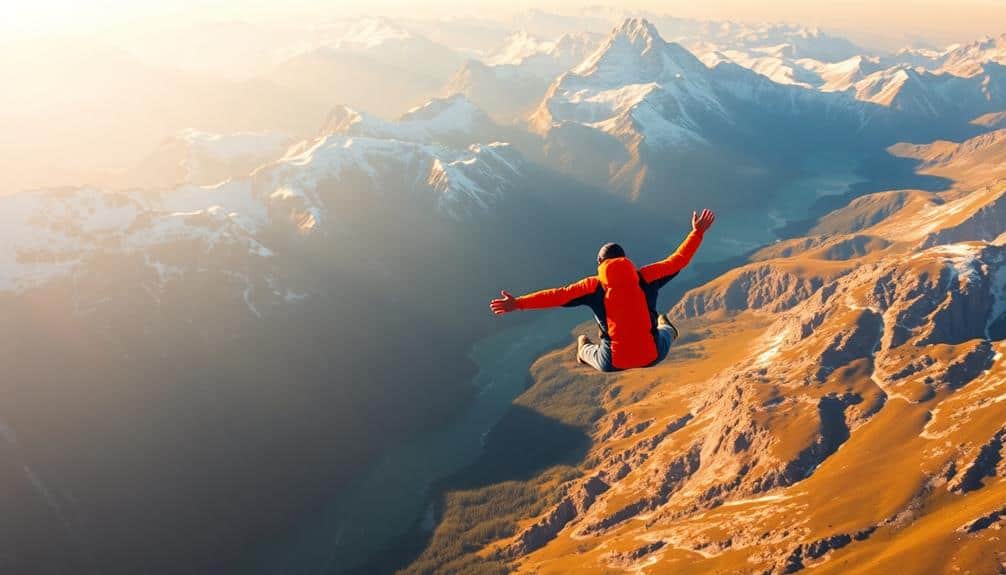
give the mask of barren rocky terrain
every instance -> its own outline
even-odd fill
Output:
[[[1002,201],[1006,185],[998,132],[961,143],[897,148],[921,160],[920,169],[956,182],[947,191],[896,190],[862,197],[818,220],[806,236],[783,241],[752,254],[747,263],[688,293],[670,310],[684,332],[668,360],[656,368],[597,376],[574,364],[571,346],[544,356],[533,366],[531,394],[569,385],[597,388],[597,417],[584,426],[590,436],[569,481],[546,481],[556,467],[528,479],[551,503],[539,513],[516,519],[512,535],[494,538],[473,552],[486,561],[525,573],[794,573],[811,568],[820,573],[998,573],[1006,569],[1006,542],[1001,534],[1006,511],[1006,375],[1000,362],[1006,334],[1006,210]],[[541,412],[562,414],[545,401]]]

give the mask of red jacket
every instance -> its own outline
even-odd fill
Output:
[[[535,309],[587,305],[593,309],[604,339],[610,340],[613,365],[620,370],[650,365],[657,357],[656,335],[657,321],[656,302],[658,291],[690,262],[702,240],[703,234],[693,230],[672,255],[661,261],[637,269],[629,259],[623,257],[604,260],[598,267],[598,274],[564,287],[540,291],[517,298],[518,309]]]

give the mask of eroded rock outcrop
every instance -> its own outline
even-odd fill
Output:
[[[809,273],[804,269],[788,269],[785,264],[774,263],[770,264],[755,264],[737,269],[702,287],[688,292],[674,308],[671,314],[683,318],[694,318],[714,311],[737,312],[748,310],[764,310],[770,312],[780,312],[791,308],[809,297],[831,279],[847,271],[847,267],[826,266],[817,273]]]
[[[973,458],[964,465],[962,472],[948,483],[948,487],[952,492],[965,493],[981,488],[985,479],[1002,473],[1003,462],[1006,461],[1006,427],[1003,427],[978,449]]]

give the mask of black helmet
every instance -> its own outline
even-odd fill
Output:
[[[597,260],[599,264],[606,259],[625,257],[625,250],[617,243],[610,242],[603,245],[598,252]]]

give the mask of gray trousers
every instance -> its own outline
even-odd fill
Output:
[[[586,363],[597,370],[603,372],[619,371],[613,365],[610,344],[609,340],[603,339],[599,342],[586,344],[579,350],[579,358]],[[666,358],[673,341],[674,330],[670,326],[665,325],[657,327],[657,357],[651,365],[658,363]]]

